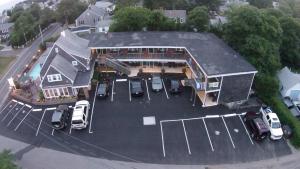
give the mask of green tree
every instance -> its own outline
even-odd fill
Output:
[[[271,8],[272,6],[272,2],[274,1],[270,0],[248,0],[249,4],[254,6],[258,8]]]
[[[193,5],[198,6],[206,6],[210,9],[208,10],[218,10],[218,9],[222,2],[221,0],[194,0],[195,4]]]
[[[278,81],[276,78],[276,77],[261,73],[260,73],[256,75],[254,83],[254,86],[259,97],[263,100],[270,100],[272,97],[277,96],[278,91],[279,87]]]
[[[45,8],[41,13],[40,17],[39,18],[38,24],[40,24],[42,28],[44,28],[48,26],[50,24],[56,21],[55,14],[56,13],[52,10],[48,8]]]
[[[280,10],[279,10],[272,8],[266,8],[265,10],[264,8],[264,13],[265,11],[266,15],[270,15],[276,17],[278,19],[286,15]]]
[[[140,1],[138,0],[117,0],[116,2],[117,6],[122,7],[126,7],[133,6],[138,5],[136,4]]]
[[[285,64],[290,66],[296,68],[300,66],[300,22],[295,19],[291,17],[283,17],[279,20],[283,30],[282,43],[280,47],[280,51],[281,61]]]
[[[207,31],[208,29],[209,20],[208,9],[204,6],[197,6],[199,7],[195,7],[192,11],[189,12],[187,20],[187,25],[192,29],[196,28],[198,32],[199,31]]]
[[[0,168],[3,169],[15,169],[19,168],[13,163],[13,156],[10,151],[6,150],[4,150],[4,151],[0,153]]]
[[[160,11],[154,11],[150,13],[149,19],[147,25],[147,29],[151,31],[166,31],[175,30],[176,28],[176,24],[173,20],[169,20],[171,19],[165,17]]]
[[[56,12],[57,15],[56,16],[57,21],[61,22],[62,23],[74,23],[76,18],[87,8],[87,4],[82,2],[78,0],[62,0],[59,4],[57,9]]]
[[[113,22],[111,26],[110,27],[110,31],[117,31],[115,32],[122,31],[140,31],[145,27],[147,26],[151,12],[149,9],[138,7],[124,7],[126,8],[122,8],[117,11],[116,12],[113,18]]]
[[[149,9],[173,9],[182,10],[186,10],[190,8],[190,4],[185,0],[144,0],[143,4],[144,6],[145,7]]]

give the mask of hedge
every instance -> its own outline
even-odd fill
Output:
[[[271,99],[267,100],[265,100],[265,104],[266,103],[270,106],[271,106],[274,111],[275,112],[276,112],[282,124],[287,124],[292,128],[293,134],[292,139],[291,137],[291,142],[296,148],[300,148],[300,121],[292,115],[292,114],[288,108],[287,108],[279,97],[272,97]]]

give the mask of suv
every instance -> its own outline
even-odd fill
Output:
[[[281,129],[281,124],[278,117],[277,116],[269,107],[264,107],[266,108],[261,107],[260,110],[260,114],[261,112],[264,121],[266,125],[267,125],[269,129],[271,134],[270,137],[273,140],[278,140],[282,138],[283,134],[282,127]]]
[[[249,131],[250,136],[255,140],[257,141],[261,141],[266,138],[269,133],[269,130],[267,126],[260,117],[257,113],[253,112],[247,112],[244,118],[244,121]]]
[[[103,83],[99,83],[97,91],[97,98],[105,98],[109,96],[109,86],[107,82],[101,82]]]
[[[71,127],[74,129],[82,129],[87,127],[88,123],[88,118],[90,106],[89,102],[85,100],[80,101],[76,102],[73,112],[72,116]]]
[[[141,79],[137,78],[133,79],[130,81],[130,83],[131,95],[134,96],[143,96],[144,94],[143,88],[142,87],[142,83]]]
[[[67,126],[67,122],[69,118],[70,114],[70,113],[69,109],[67,105],[59,105],[55,111],[54,112],[52,116],[51,123],[54,129],[62,129],[66,127]]]
[[[179,80],[171,80],[171,84],[170,93],[173,94],[178,94],[182,92],[183,90],[182,84],[181,84]]]
[[[160,76],[158,75],[153,75],[152,80],[152,91],[157,92],[161,91],[163,87],[162,82],[162,80]]]

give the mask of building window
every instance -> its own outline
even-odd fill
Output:
[[[48,82],[51,82],[62,81],[61,75],[59,74],[54,74],[52,75],[47,75]]]
[[[75,66],[79,65],[78,64],[78,62],[76,61],[72,61],[72,65]]]
[[[59,96],[58,90],[56,89],[52,89],[54,93],[54,96],[57,97]]]
[[[60,96],[64,96],[63,88],[59,88],[59,94]]]
[[[50,95],[50,97],[54,97],[54,94],[52,89],[47,90],[49,91]]]

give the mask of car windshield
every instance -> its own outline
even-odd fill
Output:
[[[282,125],[278,122],[273,122],[272,124],[272,128],[280,128],[281,126]]]
[[[159,77],[153,77],[152,83],[155,84],[161,84],[161,81]]]
[[[73,123],[71,124],[82,124],[84,122],[81,120],[75,120],[71,122]]]
[[[135,89],[139,89],[140,87],[140,83],[138,82],[132,82],[132,88]]]
[[[100,84],[98,88],[98,93],[105,93],[105,90],[107,85],[105,84]]]
[[[171,81],[171,84],[172,88],[178,88],[179,86],[179,85],[178,81]]]

